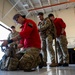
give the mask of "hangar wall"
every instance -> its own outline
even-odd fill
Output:
[[[45,16],[46,18],[49,13],[52,13],[56,16],[54,17],[59,17],[63,19],[65,22],[67,26],[66,29],[68,41],[69,39],[70,43],[71,41],[73,45],[75,45],[74,41],[75,43],[75,32],[74,34],[75,30],[75,8],[70,8],[62,10],[46,13]],[[10,27],[10,26],[15,25],[16,25],[16,29],[19,31],[20,30],[19,27],[21,26],[17,25],[16,24],[13,20],[12,17],[13,19],[13,15],[17,13],[16,9],[14,9],[5,17],[4,17],[12,7],[12,5],[7,1],[9,0],[0,0],[0,21],[1,21]],[[30,16],[32,17],[27,17],[33,20],[38,24],[39,20],[37,17],[38,16]]]

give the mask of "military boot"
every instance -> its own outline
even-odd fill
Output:
[[[59,66],[57,65],[59,64],[55,63],[55,59],[53,59],[51,65],[50,63],[50,67],[54,67]]]
[[[43,66],[46,67],[47,67],[47,63],[45,62],[43,62]]]
[[[43,59],[43,58],[42,54],[39,54],[39,60],[40,58],[39,66],[40,70],[42,68],[44,64]]]
[[[51,62],[50,67],[55,67],[59,65],[56,63],[52,63]]]

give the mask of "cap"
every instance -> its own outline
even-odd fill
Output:
[[[15,14],[13,18],[13,20],[15,20],[16,22],[17,18],[20,18],[18,17],[23,15],[20,14]]]
[[[24,19],[26,16],[27,15],[15,14],[13,18],[13,20],[18,21],[16,20],[20,17],[18,16],[22,16]]]

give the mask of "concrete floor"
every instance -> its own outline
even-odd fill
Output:
[[[31,72],[17,71],[0,71],[0,75],[75,75],[75,65],[71,65],[68,67],[49,67],[48,65],[46,69],[46,67],[41,69],[37,69],[36,71]]]

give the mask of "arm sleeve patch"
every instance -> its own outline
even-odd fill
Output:
[[[33,26],[33,24],[29,23],[28,22],[28,26],[32,28]]]

